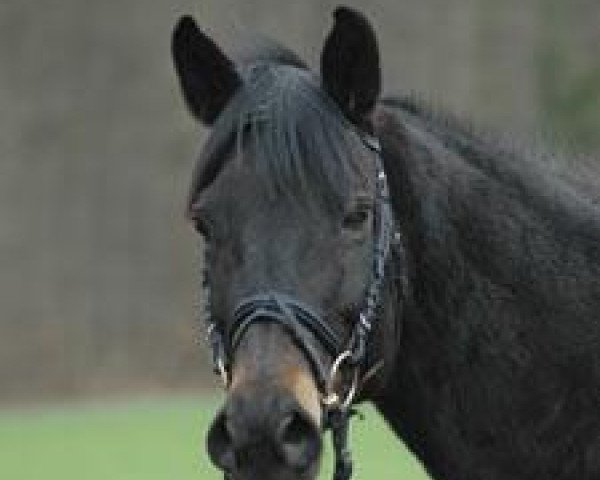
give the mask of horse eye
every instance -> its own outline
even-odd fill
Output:
[[[366,208],[361,208],[347,214],[344,218],[343,223],[343,228],[353,230],[358,230],[362,229],[369,217],[369,210]]]

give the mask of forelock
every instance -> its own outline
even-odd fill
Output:
[[[200,191],[213,181],[226,161],[234,156],[250,163],[269,192],[277,195],[284,194],[321,200],[328,207],[339,208],[347,201],[352,175],[361,175],[355,148],[359,139],[358,133],[345,119],[337,106],[321,88],[319,78],[306,69],[295,66],[261,61],[248,66],[241,71],[244,80],[243,85],[217,120],[197,167],[191,196],[198,195]]]

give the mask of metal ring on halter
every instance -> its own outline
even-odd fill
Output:
[[[334,390],[333,386],[338,372],[344,361],[352,357],[352,352],[349,350],[345,350],[336,358],[332,365],[327,386],[326,396],[323,398],[322,402],[326,407],[338,406],[342,409],[346,409],[351,405],[358,388],[358,368],[354,369],[352,382],[348,391],[345,397],[342,401],[339,395]]]
[[[208,325],[208,327],[206,333],[206,340],[209,341],[213,333],[216,329],[216,324],[211,321]]]
[[[222,348],[222,341],[216,323],[210,322],[207,331],[207,339],[211,344],[213,352],[213,364],[215,369],[222,381],[224,388],[227,389],[229,385],[229,375],[226,368]],[[217,336],[215,340],[215,335]]]
[[[223,360],[220,356],[216,361],[216,366],[224,387],[226,390],[229,386],[229,376]]]

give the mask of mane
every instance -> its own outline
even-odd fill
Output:
[[[346,121],[336,105],[321,88],[319,78],[305,68],[293,53],[275,44],[263,41],[254,44],[243,55],[239,67],[243,80],[243,85],[217,120],[196,168],[190,202],[214,180],[227,161],[234,157],[252,163],[269,193],[290,195],[300,198],[321,200],[326,207],[340,208],[348,196],[350,175],[360,171],[352,153],[359,135]]]
[[[405,113],[420,121],[419,125],[435,137],[447,148],[490,175],[502,178],[508,176],[507,181],[531,181],[531,185],[527,185],[535,190],[549,188],[567,191],[585,201],[592,203],[600,203],[600,167],[594,159],[575,154],[567,155],[558,148],[554,151],[550,150],[545,142],[527,143],[513,134],[501,133],[474,126],[471,121],[460,118],[455,115],[439,111],[424,103],[415,95],[407,96],[391,96],[383,99],[383,105]]]
[[[479,133],[471,126],[452,117],[434,113],[410,99],[394,98],[383,101],[393,118],[384,127],[384,152],[387,143],[388,158],[386,164],[396,213],[405,227],[404,232],[415,262],[414,273],[419,279],[413,282],[420,290],[414,297],[425,298],[429,316],[443,322],[452,321],[453,315],[460,328],[472,328],[482,314],[477,305],[491,299],[497,304],[515,302],[536,319],[546,309],[553,315],[567,315],[566,305],[581,310],[581,322],[589,320],[586,301],[581,298],[591,289],[597,289],[600,229],[600,175],[597,168],[576,165],[556,156],[517,147],[490,133]],[[470,305],[464,306],[463,299],[469,299]]]

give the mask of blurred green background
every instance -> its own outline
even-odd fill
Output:
[[[50,480],[74,479],[85,480],[152,480],[167,479],[190,480],[197,478],[216,480],[223,477],[211,465],[203,450],[203,432],[210,423],[212,414],[218,405],[217,397],[207,397],[201,400],[190,396],[167,399],[132,400],[120,403],[67,406],[0,414],[0,471],[2,479],[23,480],[42,478]],[[425,480],[426,476],[417,462],[403,451],[375,413],[365,407],[365,421],[354,421],[352,443],[355,454],[355,478],[363,478]],[[332,478],[332,464],[330,442],[325,443],[326,450],[320,478],[324,480]]]
[[[199,284],[196,238],[183,220],[182,211],[193,160],[206,133],[185,112],[171,66],[169,46],[171,28],[180,14],[191,13],[227,49],[235,49],[251,31],[266,34],[294,48],[315,66],[337,1],[282,2],[278,0],[132,0],[93,2],[77,0],[3,0],[0,11],[0,479],[184,479],[212,477],[202,447],[205,429],[218,403],[216,383],[208,371],[202,335],[195,322]],[[565,151],[597,156],[600,149],[600,1],[588,0],[353,0],[345,2],[363,10],[376,26],[380,38],[386,92],[418,92],[425,101],[471,119],[475,123],[509,132],[518,138],[541,138]],[[360,477],[423,479],[423,473],[371,411],[364,422],[356,422],[354,440]]]

